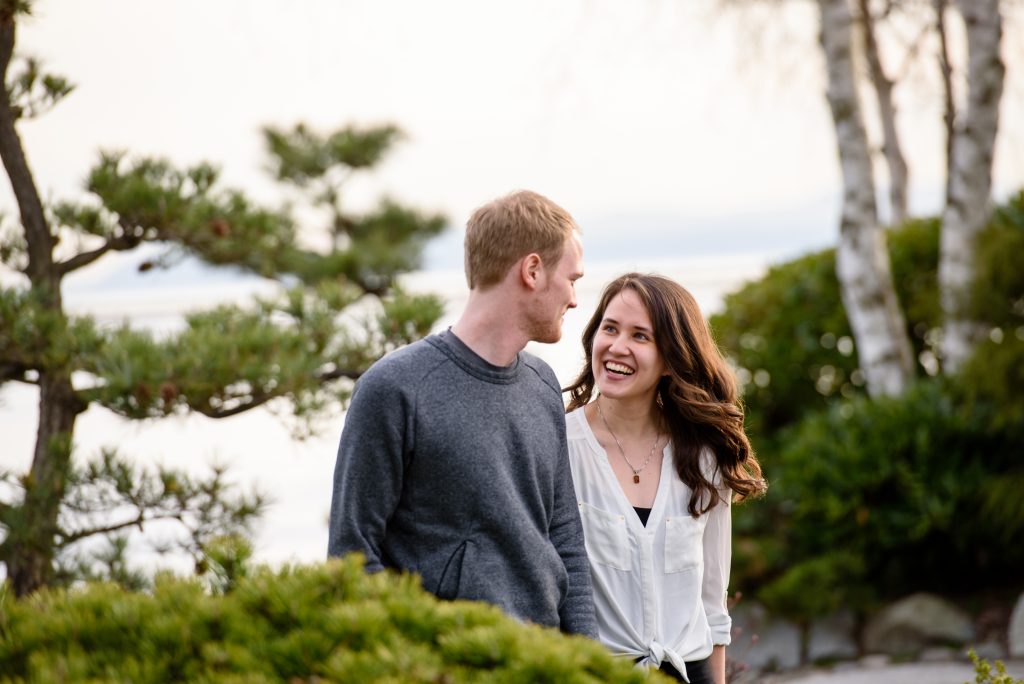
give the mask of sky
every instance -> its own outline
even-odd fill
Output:
[[[472,208],[499,194],[522,187],[538,190],[571,210],[590,236],[591,256],[671,249],[685,254],[779,245],[793,253],[835,241],[839,175],[811,3],[791,2],[787,11],[757,18],[712,12],[712,0],[648,0],[626,3],[604,0],[493,2],[457,1],[219,0],[215,2],[135,0],[39,0],[19,32],[19,53],[34,55],[78,85],[57,109],[20,127],[43,195],[52,199],[76,193],[101,148],[164,156],[184,165],[207,159],[222,167],[224,180],[273,205],[283,198],[268,178],[260,133],[262,125],[288,126],[301,120],[322,131],[345,124],[398,123],[407,135],[377,174],[352,180],[345,199],[355,209],[371,205],[383,193],[448,215],[454,228],[430,250],[431,263],[458,264],[461,227]],[[922,76],[914,86],[897,90],[917,207],[934,212],[942,184],[940,102],[933,85]],[[996,184],[1004,190],[1024,184],[1023,133],[1005,125],[996,160]],[[1017,61],[1010,63],[1004,121],[1023,120]]]
[[[224,181],[272,207],[290,198],[269,182],[260,133],[262,125],[288,126],[301,121],[323,132],[345,124],[397,123],[406,137],[378,170],[345,186],[346,207],[369,208],[382,194],[449,216],[450,230],[427,248],[426,271],[414,277],[418,289],[440,288],[451,297],[443,324],[450,323],[461,301],[461,227],[474,207],[515,188],[537,189],[568,209],[583,227],[587,271],[578,310],[566,319],[566,342],[536,351],[551,361],[562,380],[574,372],[576,339],[603,283],[626,268],[666,272],[691,288],[707,312],[719,306],[724,292],[761,273],[770,262],[835,243],[840,179],[811,2],[791,2],[782,13],[713,13],[710,0],[516,0],[373,0],[160,0],[38,0],[18,30],[18,54],[35,56],[78,86],[55,110],[18,128],[45,201],[75,197],[101,149],[167,157],[182,166],[208,159],[221,167]],[[238,468],[240,482],[271,489],[278,501],[260,532],[257,559],[318,559],[323,554],[328,488],[341,415],[309,442],[293,443],[285,427],[262,410],[217,423],[196,417],[130,424],[93,407],[79,421],[75,444],[84,455],[110,443],[141,456],[200,470],[213,459]],[[138,256],[110,255],[65,282],[68,307],[110,322],[125,317],[151,328],[171,327],[190,303],[243,299],[264,285],[188,263],[170,273],[137,274]],[[940,97],[934,80],[925,71],[895,92],[911,174],[912,209],[938,211],[943,177]],[[1007,26],[1007,81],[994,171],[997,196],[1024,186],[1024,100],[1022,23]],[[0,389],[0,467],[26,467],[34,431],[35,390],[10,384]],[[0,209],[15,213],[7,183],[0,183]]]

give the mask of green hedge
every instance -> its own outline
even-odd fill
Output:
[[[313,566],[291,567],[276,571],[257,569],[236,580],[225,594],[212,593],[195,579],[159,577],[151,592],[135,593],[113,584],[89,584],[76,589],[45,591],[17,601],[8,590],[0,598],[0,682],[285,682],[576,682],[581,683],[663,681],[659,675],[638,670],[629,661],[613,658],[600,644],[582,637],[567,637],[552,629],[520,624],[489,604],[440,601],[423,591],[414,577],[383,573],[366,575],[357,556]]]
[[[773,506],[784,521],[786,559],[762,585],[757,595],[774,610],[798,619],[822,615],[842,605],[867,609],[875,602],[921,590],[955,594],[1020,585],[1024,555],[1024,508],[1021,504],[1024,476],[1021,448],[1024,443],[1024,419],[1011,426],[993,428],[991,407],[958,401],[958,391],[942,380],[922,381],[900,399],[857,399],[812,416],[782,435],[783,445],[772,463]]]
[[[838,280],[835,271],[835,249],[826,249],[775,266],[763,277],[726,296],[724,310],[709,319],[718,341],[736,366],[744,385],[748,431],[757,438],[770,441],[781,429],[837,401],[867,394],[863,378],[859,376],[855,343],[841,300]],[[934,352],[942,316],[936,287],[940,223],[935,219],[912,220],[888,234],[894,281],[917,359],[925,352]],[[1024,199],[1019,209],[1024,216]]]
[[[916,383],[903,398],[872,401],[867,397],[835,275],[834,249],[811,254],[774,267],[762,278],[726,298],[726,310],[712,318],[712,327],[745,383],[748,429],[771,486],[767,497],[735,509],[733,588],[795,619],[806,620],[843,606],[864,613],[877,603],[918,589],[965,595],[983,589],[1010,593],[1024,589],[1019,569],[1024,566],[1024,331],[1024,270],[1019,265],[1024,246],[1024,191],[999,207],[978,242],[977,281],[966,302],[974,318],[984,323],[991,333],[956,377],[935,376],[941,327],[937,280],[939,224],[936,219],[914,220],[888,233],[895,282],[919,363]]]

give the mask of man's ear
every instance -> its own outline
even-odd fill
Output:
[[[533,290],[538,288],[542,269],[542,261],[540,256],[535,253],[530,253],[520,261],[520,275],[524,284],[528,289]]]

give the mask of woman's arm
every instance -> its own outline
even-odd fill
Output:
[[[723,491],[726,500],[718,502],[707,514],[708,519],[703,536],[704,573],[702,591],[702,598],[711,634],[713,644],[725,646],[730,643],[732,622],[728,611],[727,596],[730,574],[732,537],[731,532],[731,504],[728,497],[731,492]]]
[[[716,684],[726,684],[726,646],[722,645],[715,645],[709,659],[709,663],[713,679]]]

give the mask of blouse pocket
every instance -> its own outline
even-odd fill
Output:
[[[703,557],[702,534],[705,519],[703,515],[699,520],[687,515],[686,516],[670,517],[666,521],[665,556],[665,573],[671,573],[684,572],[697,566]]]
[[[588,556],[591,561],[626,571],[631,570],[631,550],[625,518],[621,515],[608,512],[585,503],[580,503],[579,508],[584,531],[585,545]]]

